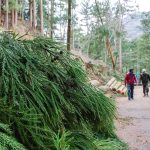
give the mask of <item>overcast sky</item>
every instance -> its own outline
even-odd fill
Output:
[[[136,0],[138,5],[139,5],[140,12],[141,11],[150,11],[150,1],[148,0]]]
[[[131,0],[136,3],[135,4],[135,5],[139,5],[139,10],[142,11],[150,11],[150,0]],[[112,2],[116,2],[118,0],[109,0]]]
[[[138,6],[139,9],[137,10],[136,8],[137,12],[139,10],[141,12],[146,11],[150,11],[150,0],[128,0],[133,2],[131,3],[132,7],[134,4],[135,8],[138,4],[139,8]],[[80,21],[81,21],[79,24],[79,27],[82,23],[82,21],[81,22],[82,19],[82,15],[80,15],[80,13],[82,7],[81,3],[85,2],[83,1],[85,0],[77,0],[77,2],[79,5],[78,6],[78,10],[76,10],[79,14],[78,16]],[[109,1],[113,4],[112,5],[116,2],[119,0],[117,0],[111,0]],[[94,0],[88,0],[90,4],[91,3],[94,3],[96,1]],[[132,29],[133,31],[135,27],[136,29],[136,26],[135,25]],[[129,24],[129,26],[132,26],[132,24]],[[105,1],[103,0],[97,0],[100,1]],[[122,0],[120,0],[120,1],[124,1]],[[86,30],[85,28],[84,30]]]

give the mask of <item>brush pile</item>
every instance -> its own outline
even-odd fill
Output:
[[[102,92],[87,84],[87,77],[80,64],[73,59],[71,57],[67,52],[61,50],[60,43],[55,42],[48,38],[39,37],[32,40],[21,40],[16,35],[8,33],[2,33],[0,36],[0,115],[0,149],[5,150],[13,149],[18,150],[99,150],[123,150],[127,149],[125,144],[122,143],[116,136],[114,132],[114,125],[113,120],[115,116],[115,106],[113,100],[110,99],[104,96]]]

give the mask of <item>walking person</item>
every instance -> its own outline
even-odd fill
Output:
[[[149,90],[148,84],[150,80],[150,76],[146,71],[146,69],[143,69],[141,74],[140,79],[142,82],[143,88],[143,92],[144,96],[148,96]]]
[[[136,75],[137,85],[140,85],[140,73],[138,72],[136,72]]]
[[[138,84],[137,83],[137,82],[135,74],[133,73],[133,69],[130,69],[128,73],[126,74],[125,79],[125,86],[127,86],[128,94],[128,100],[134,99],[134,83]]]

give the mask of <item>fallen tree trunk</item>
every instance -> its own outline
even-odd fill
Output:
[[[112,89],[112,90],[117,91],[117,89],[121,86],[121,82],[117,82],[117,83]]]
[[[125,95],[127,91],[127,88],[125,86],[121,93],[123,95]]]
[[[125,86],[123,85],[121,85],[117,91],[117,92],[121,94]]]
[[[116,79],[110,87],[111,91],[117,83]]]
[[[111,85],[116,79],[114,77],[110,80],[109,80],[107,84],[105,85],[109,87],[111,86]]]

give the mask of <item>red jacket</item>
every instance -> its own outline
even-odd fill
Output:
[[[135,75],[136,74],[133,74],[127,73],[125,77],[125,85],[130,84],[131,85],[135,85],[133,84],[138,82],[137,81]]]

